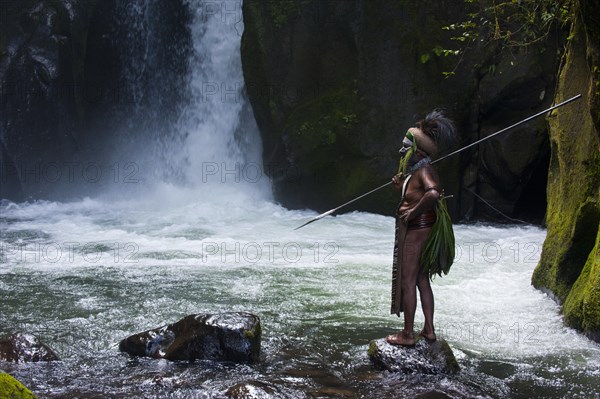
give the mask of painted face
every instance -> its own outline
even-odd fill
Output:
[[[414,138],[413,134],[408,130],[403,140],[402,145],[402,146],[399,151],[400,155],[403,156],[413,147],[414,139]]]

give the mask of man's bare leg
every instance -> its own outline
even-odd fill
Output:
[[[404,315],[404,328],[397,334],[389,335],[386,339],[388,343],[397,345],[412,346],[415,344],[414,331],[414,319],[416,308],[416,292],[417,280],[420,268],[419,259],[422,248],[428,236],[430,229],[425,229],[409,230],[406,235],[403,251],[401,275]]]
[[[428,274],[420,273],[418,278],[417,285],[419,289],[422,308],[425,320],[424,326],[419,335],[431,341],[435,341],[436,339],[435,331],[433,323],[434,307],[434,299]]]

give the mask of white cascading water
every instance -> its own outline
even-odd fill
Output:
[[[183,152],[175,156],[183,160],[182,165],[187,182],[195,189],[210,188],[211,194],[204,199],[234,195],[231,187],[262,196],[264,200],[269,198],[270,182],[262,168],[262,145],[259,133],[246,96],[240,54],[241,35],[243,31],[241,1],[223,1],[187,0],[188,5],[194,11],[194,20],[191,27],[193,42],[193,54],[189,61],[189,87],[191,100],[184,109],[177,127],[179,136],[183,138]],[[221,194],[215,196],[215,190]]]

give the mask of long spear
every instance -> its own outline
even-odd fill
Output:
[[[545,110],[541,111],[518,122],[470,144],[433,161],[429,164],[434,164],[440,161],[455,155],[482,142],[498,135],[547,113],[582,97],[579,93],[578,95],[559,103]],[[390,181],[351,200],[337,207],[323,213],[293,230],[297,230],[309,224],[321,219],[354,202],[383,188],[393,183]]]

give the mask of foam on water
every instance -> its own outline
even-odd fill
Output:
[[[249,280],[239,279],[234,284],[233,291],[243,288],[248,296],[269,295],[265,290],[282,289],[268,285],[268,274],[273,271],[281,272],[286,269],[302,274],[302,270],[321,269],[323,278],[311,294],[314,281],[296,277],[292,283],[306,289],[299,291],[300,301],[310,301],[315,295],[340,296],[344,302],[363,301],[365,295],[376,300],[370,300],[371,306],[360,310],[393,325],[395,321],[387,316],[393,231],[393,218],[357,212],[325,219],[297,231],[292,230],[315,213],[306,211],[288,211],[271,202],[226,204],[201,202],[157,209],[146,199],[140,202],[107,203],[97,200],[86,200],[76,203],[38,202],[29,204],[3,206],[3,233],[5,237],[22,230],[43,232],[45,239],[13,243],[3,240],[4,255],[3,272],[8,273],[16,266],[23,270],[64,273],[81,268],[96,269],[121,268],[147,279],[144,270],[159,270],[170,278],[179,278],[182,271],[249,269]],[[436,322],[440,334],[464,350],[505,359],[576,352],[596,348],[587,339],[563,326],[559,307],[548,297],[531,286],[531,275],[539,258],[545,231],[536,227],[495,227],[480,225],[460,225],[456,227],[457,259],[449,275],[433,280],[437,311]],[[61,249],[63,255],[57,261],[57,252]]]
[[[40,202],[2,205],[2,262],[0,266],[0,292],[5,300],[0,322],[6,332],[21,330],[42,335],[65,357],[110,375],[108,359],[115,356],[115,344],[126,335],[168,323],[193,312],[250,311],[260,315],[265,328],[266,367],[291,367],[307,367],[318,353],[319,370],[339,369],[349,373],[363,364],[367,342],[401,327],[401,320],[389,314],[393,218],[358,212],[327,218],[297,231],[292,230],[316,214],[308,211],[289,211],[268,201],[221,204],[217,202],[164,203],[158,208],[148,196],[142,200],[120,202],[89,200],[73,203]],[[529,284],[546,231],[536,227],[457,225],[457,261],[448,276],[434,279],[437,333],[449,341],[466,371],[465,380],[478,381],[479,391],[501,397],[517,387],[525,398],[539,388],[551,392],[593,392],[594,370],[598,369],[600,351],[596,344],[563,325],[558,305]],[[67,242],[80,244],[70,259],[65,251],[60,261],[52,261],[52,249]],[[16,231],[33,231],[17,244],[26,246],[25,256],[16,249],[17,243],[4,240]],[[466,389],[460,377],[447,383]],[[123,384],[116,375],[107,381],[119,386]],[[100,351],[106,359],[98,362],[92,353]],[[417,329],[423,318],[418,310]],[[291,358],[280,357],[289,351]]]

